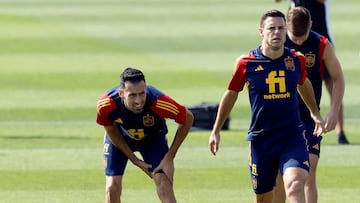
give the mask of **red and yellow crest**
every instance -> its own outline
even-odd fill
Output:
[[[294,62],[292,57],[288,56],[288,57],[284,59],[285,66],[287,70],[289,70],[294,71],[295,69],[295,67]]]
[[[309,68],[313,67],[315,65],[315,61],[316,55],[311,52],[310,52],[306,54],[305,53],[306,63],[306,67]]]
[[[155,121],[154,116],[150,116],[148,113],[147,115],[143,116],[143,122],[144,126],[145,126],[149,127],[154,125],[155,123]]]

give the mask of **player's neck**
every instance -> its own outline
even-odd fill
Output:
[[[262,45],[260,48],[263,55],[271,59],[275,59],[279,58],[283,55],[284,51],[284,47],[275,47],[277,48],[273,47],[267,46]]]

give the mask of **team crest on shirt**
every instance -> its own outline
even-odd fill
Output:
[[[287,70],[289,70],[294,71],[295,69],[295,67],[294,62],[292,57],[288,56],[288,57],[284,59],[285,66]]]
[[[310,52],[306,54],[305,53],[306,63],[306,67],[309,68],[314,66],[315,64],[315,59],[316,55],[311,52]]]
[[[143,122],[144,126],[149,127],[154,125],[155,123],[155,121],[154,116],[150,116],[148,113],[147,115],[143,116]]]

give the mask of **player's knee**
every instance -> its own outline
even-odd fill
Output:
[[[299,180],[296,180],[292,181],[289,185],[287,189],[287,196],[293,196],[297,194],[299,194],[303,192],[304,192],[304,185],[305,187],[304,181]]]
[[[172,186],[168,180],[164,180],[160,182],[157,185],[159,195],[166,195],[170,193],[171,193],[172,189]]]
[[[115,197],[114,196],[120,197],[122,189],[121,178],[109,177],[107,177],[106,180],[106,188],[105,188],[107,196]]]
[[[175,197],[174,195],[172,182],[163,174],[159,174],[155,177],[157,178],[154,178],[157,189],[158,196],[163,200],[166,199],[174,199]],[[170,202],[172,202],[171,200]]]

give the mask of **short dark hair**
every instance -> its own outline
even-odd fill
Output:
[[[271,9],[273,10],[266,11],[262,16],[260,20],[260,27],[261,27],[265,26],[263,24],[265,20],[269,17],[279,17],[283,18],[286,23],[285,15],[280,11],[276,9]]]
[[[122,73],[120,76],[120,88],[124,88],[125,86],[125,82],[138,83],[136,82],[144,81],[145,83],[145,77],[143,73],[143,72],[138,69],[133,68],[131,67],[127,67]]]
[[[309,10],[304,7],[298,6],[300,7],[295,7],[289,10],[287,16],[287,23],[288,21],[290,28],[291,26],[291,33],[295,36],[299,37],[305,35],[308,31],[309,26],[311,22],[311,15],[309,11]]]

